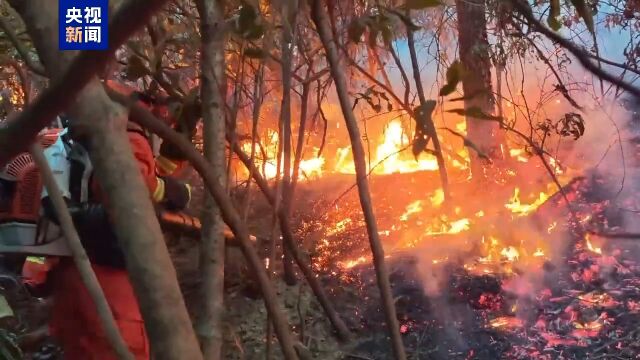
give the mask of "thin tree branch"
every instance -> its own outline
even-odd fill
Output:
[[[586,69],[598,77],[608,82],[616,85],[634,95],[640,98],[640,88],[632,85],[601,69],[599,66],[591,61],[591,55],[571,42],[545,26],[538,20],[534,16],[531,8],[527,2],[523,0],[511,0],[511,2],[517,10],[528,22],[529,26],[544,35],[570,52],[583,66]]]
[[[407,35],[407,41],[410,53],[414,79],[420,103],[422,107],[422,111],[419,111],[417,115],[423,119],[419,122],[425,129],[425,133],[429,135],[434,146],[435,154],[437,160],[440,178],[445,200],[450,200],[450,194],[447,170],[440,143],[434,122],[427,110],[427,105],[421,78],[415,45],[414,32],[406,22],[405,24]]]
[[[317,0],[310,0],[311,16],[324,47],[327,58],[330,64],[331,71],[351,142],[354,161],[360,201],[367,229],[379,289],[381,294],[383,307],[395,358],[399,360],[407,359],[401,336],[388,274],[386,266],[383,247],[381,242],[371,199],[366,170],[365,152],[361,140],[360,133],[355,115],[352,111],[348,93],[346,77],[340,61],[336,41],[332,34],[323,1]]]
[[[516,28],[523,38],[527,40],[534,49],[538,55],[539,59],[546,64],[549,69],[554,75],[558,83],[557,89],[565,98],[571,105],[580,110],[584,110],[570,95],[567,88],[564,84],[562,79],[547,57],[532,39],[524,34],[524,32],[517,25]]]

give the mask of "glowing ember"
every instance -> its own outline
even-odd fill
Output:
[[[363,264],[369,261],[368,260],[367,258],[363,256],[362,256],[358,258],[353,260],[346,260],[348,261],[338,263],[339,266],[344,269],[350,269],[360,264]]]
[[[529,214],[534,211],[550,197],[542,191],[539,196],[533,203],[529,204],[523,204],[519,198],[520,192],[519,188],[515,188],[513,197],[511,198],[509,203],[505,204],[505,207],[510,210],[515,214],[519,216],[524,216]]]
[[[422,202],[423,201],[417,200],[408,205],[405,212],[400,218],[401,221],[407,221],[410,215],[417,213],[421,211],[422,211]]]
[[[558,161],[552,157],[550,157],[548,162],[550,166],[554,171],[556,175],[560,175],[563,174],[563,171]]]
[[[600,247],[594,247],[591,241],[589,234],[587,234],[585,238],[587,249],[592,252],[598,254],[602,255],[602,251]]]
[[[515,158],[520,162],[525,162],[525,163],[529,161],[528,157],[524,156],[526,155],[526,151],[523,149],[511,149],[509,150],[511,158]]]
[[[495,328],[517,328],[522,326],[523,324],[522,320],[519,319],[515,317],[499,317],[490,321],[489,326]]]
[[[585,330],[596,331],[600,330],[603,326],[603,325],[600,321],[596,320],[597,321],[594,321],[582,324],[580,323],[574,323],[574,327],[577,329]]]
[[[335,224],[333,228],[328,230],[326,233],[327,236],[331,236],[339,233],[344,231],[346,228],[346,226],[352,222],[351,218],[346,218],[342,220]]]
[[[611,295],[606,293],[598,293],[593,292],[578,296],[581,302],[581,305],[589,307],[597,307],[595,306],[606,308],[611,308],[619,305],[619,302],[613,299]]]
[[[535,257],[541,257],[545,256],[545,255],[544,251],[540,248],[537,248],[533,255]]]
[[[435,207],[438,207],[443,204],[444,200],[444,192],[442,188],[438,188],[430,198],[431,205]]]
[[[425,235],[434,235],[453,234],[457,234],[467,230],[470,228],[470,223],[469,219],[465,218],[454,221],[449,222],[445,216],[442,216],[442,222],[440,226],[435,226],[431,227],[426,231]]]

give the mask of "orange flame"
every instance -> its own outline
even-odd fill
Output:
[[[533,203],[529,204],[523,204],[519,197],[520,189],[516,187],[514,191],[514,194],[509,203],[505,204],[505,207],[515,214],[519,216],[524,216],[529,214],[533,212],[549,198],[549,195],[543,192],[540,192],[539,196]]]

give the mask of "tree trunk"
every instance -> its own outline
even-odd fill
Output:
[[[465,96],[465,110],[474,107],[478,108],[484,113],[493,115],[494,107],[491,80],[491,61],[489,55],[489,44],[487,34],[487,22],[485,17],[486,5],[485,0],[456,0],[456,6],[458,17],[459,51],[461,63],[465,71],[462,80],[463,91]],[[467,138],[472,142],[485,154],[494,159],[502,158],[498,136],[499,126],[497,122],[488,121],[466,116]],[[473,178],[483,180],[486,176],[482,160],[475,152],[471,152],[471,169]]]
[[[295,188],[299,179],[300,165],[302,158],[303,148],[305,141],[305,133],[308,114],[308,106],[310,90],[310,83],[304,83],[301,96],[301,103],[300,120],[293,167],[291,183],[285,194],[285,202],[290,214],[292,204],[291,204],[295,192]]]
[[[176,275],[149,197],[149,191],[143,180],[137,163],[133,156],[125,131],[126,115],[121,107],[116,105],[108,99],[99,81],[95,77],[79,95],[76,104],[68,110],[78,128],[90,143],[91,159],[103,190],[109,199],[116,234],[124,251],[129,274],[145,323],[151,345],[152,355],[155,359],[198,359],[202,358],[178,284]],[[45,0],[23,1],[16,7],[25,23],[40,57],[48,73],[59,77],[64,74],[75,52],[58,52],[57,47],[57,2]]]
[[[225,151],[225,113],[224,109],[225,67],[224,51],[225,41],[225,33],[222,28],[223,24],[223,3],[218,0],[201,0],[197,3],[201,21],[202,46],[201,57],[201,84],[202,110],[204,125],[203,131],[204,153],[211,166],[220,185],[226,186]],[[220,211],[210,193],[207,192],[205,208],[202,218],[203,227],[200,254],[201,290],[204,303],[196,328],[205,360],[221,359],[223,337],[222,326],[222,316],[224,309],[224,270],[225,246],[223,233],[224,223],[220,215]]]
[[[292,76],[293,47],[295,43],[296,15],[298,1],[282,1],[282,8],[283,29],[282,38],[282,82],[283,92],[281,106],[281,115],[280,120],[283,131],[282,143],[284,156],[283,183],[282,191],[283,195],[283,205],[287,212],[289,211],[291,199],[286,196],[290,193],[291,183],[292,150],[291,121],[291,98]],[[283,246],[283,253],[284,281],[291,286],[297,283],[290,250],[287,246]]]
[[[387,324],[390,334],[395,358],[401,360],[407,359],[403,344],[398,321],[396,314],[390,283],[385,263],[384,252],[379,235],[370,194],[367,176],[367,169],[364,149],[361,140],[356,118],[351,107],[348,92],[346,76],[340,62],[337,48],[331,33],[331,29],[327,18],[322,0],[311,0],[312,12],[311,16],[322,41],[330,65],[332,77],[333,77],[352,146],[352,150],[355,166],[359,197],[366,225],[374,262],[378,284],[380,291]]]

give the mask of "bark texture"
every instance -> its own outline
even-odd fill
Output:
[[[217,182],[222,186],[226,185],[224,90],[225,84],[225,61],[224,57],[225,33],[223,26],[223,2],[218,0],[199,0],[197,5],[201,21],[202,47],[201,56],[201,93],[202,101],[204,153],[210,164]],[[220,359],[223,340],[222,325],[222,316],[224,309],[224,268],[225,254],[224,225],[219,209],[210,193],[205,198],[205,208],[202,217],[203,228],[200,252],[200,267],[202,282],[201,288],[204,305],[196,327],[205,360],[213,360]]]
[[[458,19],[459,51],[460,60],[465,70],[462,80],[462,85],[465,98],[465,110],[474,107],[478,108],[484,113],[493,115],[494,109],[491,78],[491,61],[489,55],[489,45],[487,33],[487,23],[485,15],[486,7],[485,0],[456,0],[456,6]],[[466,120],[468,138],[485,154],[492,158],[501,158],[498,139],[499,123],[475,118],[467,115]],[[471,160],[472,176],[482,178],[486,177],[482,161],[475,152],[471,152]]]
[[[283,137],[282,138],[284,170],[282,187],[283,201],[282,207],[288,212],[290,203],[291,173],[292,160],[291,99],[292,77],[293,48],[295,43],[296,25],[297,0],[282,1],[282,12],[283,26],[281,50],[282,52],[282,82],[283,90],[280,119]],[[283,257],[284,279],[287,284],[291,286],[297,283],[291,253],[288,246],[283,246]],[[276,206],[276,217],[279,210]]]

